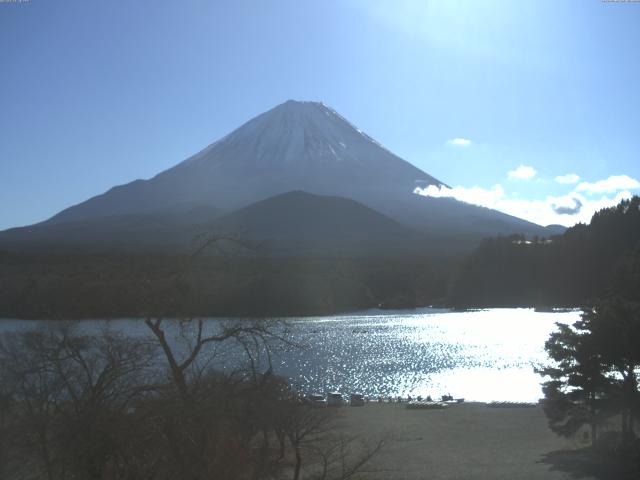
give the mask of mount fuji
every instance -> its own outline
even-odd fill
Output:
[[[85,245],[100,241],[102,247],[139,248],[184,244],[188,226],[196,224],[215,230],[229,224],[228,217],[237,211],[276,196],[295,191],[315,195],[313,203],[327,201],[327,208],[314,208],[326,216],[343,207],[336,198],[358,203],[379,217],[373,233],[390,224],[419,235],[427,242],[453,242],[469,248],[484,236],[516,233],[545,236],[553,233],[543,227],[503,213],[450,199],[422,197],[413,193],[417,187],[445,184],[391,152],[323,103],[290,100],[254,118],[193,156],[147,180],[135,180],[68,208],[40,224],[0,232],[0,246],[26,246]],[[265,221],[255,223],[255,215],[241,215],[237,218],[254,219],[250,224],[231,223],[241,230],[251,230],[258,239]],[[274,213],[261,206],[259,210],[264,221]],[[280,200],[266,204],[281,210],[286,207]],[[282,197],[292,202],[300,202],[300,194]],[[294,224],[286,229],[288,235],[296,235]]]

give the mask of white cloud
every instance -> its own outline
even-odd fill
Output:
[[[618,191],[636,189],[640,188],[640,182],[626,175],[615,175],[609,177],[606,179],[593,182],[583,182],[578,185],[575,190],[578,192],[584,192],[588,194],[607,193],[613,193]]]
[[[508,177],[516,179],[529,179],[534,177],[538,173],[534,168],[530,166],[520,165],[514,170],[508,172]]]
[[[555,181],[561,184],[573,184],[577,183],[580,179],[580,178],[577,174],[573,173],[571,173],[564,175],[555,177]]]
[[[587,198],[580,193],[572,192],[567,195],[555,197],[549,196],[542,200],[526,200],[507,195],[502,186],[498,184],[488,189],[476,186],[469,188],[459,186],[452,188],[431,185],[423,189],[416,188],[415,193],[426,196],[437,197],[450,197],[464,202],[498,210],[503,212],[542,225],[559,224],[569,227],[579,222],[589,223],[594,213],[602,209],[616,205],[622,200],[631,198],[632,194],[627,190],[619,192],[613,197],[603,195],[599,199]]]
[[[475,187],[467,188],[459,186],[451,188],[443,186],[439,187],[435,185],[430,185],[423,189],[418,188],[415,192],[425,196],[429,196],[438,198],[451,197],[464,202],[487,207],[492,208],[499,200],[506,195],[501,185],[497,184],[490,189],[484,189],[480,187]]]
[[[447,140],[446,144],[449,145],[454,146],[458,146],[467,147],[471,145],[471,140],[463,138],[452,138],[454,139]]]

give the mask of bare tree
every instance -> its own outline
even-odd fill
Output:
[[[263,351],[270,363],[270,351],[274,342],[290,343],[288,336],[288,330],[284,324],[264,321],[247,321],[239,320],[227,322],[212,322],[213,331],[205,332],[205,322],[202,318],[183,320],[179,321],[180,334],[183,339],[187,339],[187,351],[180,356],[167,337],[164,320],[160,318],[146,318],[145,323],[153,334],[162,350],[167,361],[172,378],[183,401],[188,402],[190,394],[188,378],[189,370],[207,346],[218,345],[228,341],[236,341],[246,353],[252,369],[255,374],[255,356],[252,352],[251,345],[255,347],[254,353]]]
[[[304,461],[307,477],[321,472],[323,480],[353,477],[380,447],[368,450],[350,448],[356,443],[332,436],[332,412],[306,407],[287,380],[275,375],[272,366],[273,349],[292,345],[286,323],[263,320],[207,321],[201,318],[175,320],[149,315],[143,320],[152,337],[137,338],[116,333],[106,328],[95,334],[82,334],[75,324],[58,324],[53,328],[6,335],[0,342],[0,462],[11,478],[130,480],[134,479],[167,480],[178,478],[187,480],[280,478],[288,467],[296,480],[301,478]],[[158,310],[181,303],[170,297]],[[219,352],[230,354],[231,361],[225,365]],[[11,434],[12,446],[9,453],[5,440]],[[279,447],[271,449],[273,436]],[[214,366],[231,368],[216,370]]]
[[[371,446],[358,437],[341,435],[336,436],[332,435],[328,441],[323,442],[324,445],[314,447],[314,451],[320,458],[320,471],[316,474],[312,476],[313,480],[345,480],[357,478],[365,474],[363,471],[365,467],[388,443],[388,439],[384,438],[380,438]]]
[[[126,423],[127,412],[137,397],[144,394],[148,386],[142,373],[147,370],[152,358],[151,347],[145,342],[104,331],[98,335],[83,335],[76,333],[70,323],[42,331],[30,331],[4,336],[0,345],[0,355],[2,376],[13,391],[12,418],[16,425],[13,431],[19,433],[14,439],[20,454],[30,461],[23,461],[21,467],[32,471],[38,468],[31,460],[37,459],[46,478],[50,480],[78,476],[85,478],[101,478],[105,462],[120,448],[121,440],[117,435],[114,425]]]
[[[284,425],[287,437],[292,447],[294,456],[294,465],[291,479],[296,480],[302,478],[304,468],[305,478],[317,480],[345,480],[357,477],[366,465],[387,443],[387,438],[379,438],[372,447],[358,437],[337,433],[339,429],[335,423],[336,411],[332,409],[322,408],[312,408],[299,400],[282,406],[287,409],[281,420]]]

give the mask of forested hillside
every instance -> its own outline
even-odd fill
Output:
[[[627,291],[640,274],[640,197],[636,196],[613,207],[601,210],[594,215],[589,225],[579,224],[569,229],[562,235],[549,239],[535,238],[529,242],[522,236],[499,237],[486,239],[464,263],[452,288],[449,301],[457,307],[518,306],[578,306],[589,299]],[[628,291],[628,295],[638,297],[640,292]]]
[[[596,213],[589,225],[578,224],[559,237],[528,239],[521,235],[484,239],[476,250],[463,260],[453,256],[417,255],[406,252],[395,257],[369,256],[358,258],[286,258],[239,255],[218,255],[208,251],[196,257],[185,255],[65,254],[0,252],[0,317],[31,318],[53,318],[122,317],[147,315],[225,315],[256,316],[324,314],[371,308],[410,308],[435,305],[463,308],[506,307],[578,307],[593,298],[604,297],[614,292],[633,299],[640,296],[640,196]]]
[[[81,255],[23,254],[0,252],[0,318],[105,318],[145,316],[150,314],[162,316],[203,315],[264,316],[324,314],[379,307],[394,308],[411,308],[445,301],[451,270],[448,260],[440,260],[423,257],[387,258],[254,258],[202,254],[196,257],[149,255]]]

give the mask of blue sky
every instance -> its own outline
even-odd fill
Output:
[[[5,0],[0,9],[0,229],[41,221],[64,208],[136,178],[147,178],[177,163],[256,115],[288,99],[322,100],[394,152],[448,184],[453,189],[422,191],[426,195],[451,196],[500,209],[540,223],[571,223],[588,220],[593,210],[640,191],[640,27],[640,3],[591,0],[482,2],[409,0],[281,1],[171,1]]]

